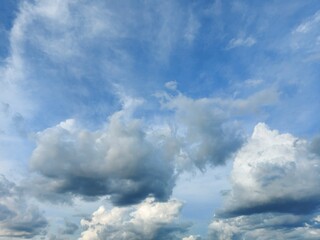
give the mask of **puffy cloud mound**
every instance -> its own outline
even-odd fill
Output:
[[[97,240],[101,239],[120,240],[141,240],[139,239],[152,240],[156,239],[159,240],[164,239],[168,240],[181,239],[180,234],[187,230],[188,225],[176,222],[182,206],[182,203],[176,200],[170,200],[167,202],[156,202],[154,198],[147,198],[146,200],[137,205],[129,207],[116,207],[108,211],[102,205],[97,211],[93,213],[91,219],[82,219],[81,224],[85,229],[81,235],[81,240]]]
[[[140,121],[126,118],[126,111],[120,111],[111,116],[107,125],[104,129],[93,132],[82,129],[76,125],[74,120],[68,120],[37,134],[37,146],[32,155],[30,162],[30,167],[41,175],[37,186],[45,186],[45,191],[38,189],[38,195],[49,198],[53,198],[57,195],[69,194],[90,197],[109,195],[114,204],[121,205],[136,203],[151,195],[160,200],[166,200],[171,194],[174,183],[173,167],[169,160],[164,158],[158,146],[147,138]]]
[[[35,207],[27,204],[27,202],[22,190],[4,176],[0,174],[0,238],[5,237],[9,238],[13,237],[30,238],[34,237],[36,235],[44,233],[47,222],[40,211]]]
[[[272,212],[303,213],[310,212],[316,209],[320,203],[320,193],[319,189],[320,175],[320,158],[310,150],[310,144],[305,140],[297,138],[289,134],[281,134],[275,130],[270,130],[264,123],[259,123],[255,128],[251,138],[247,143],[238,153],[235,159],[232,172],[232,192],[226,206],[225,212],[232,215]]]
[[[320,179],[320,158],[314,150],[315,141],[310,144],[305,140],[297,138],[289,134],[281,134],[275,130],[270,130],[266,124],[259,123],[255,128],[251,137],[236,155],[231,176],[232,188],[224,207],[217,215],[209,228],[210,232],[209,238],[225,240],[234,239],[317,239],[320,233],[319,215],[320,197],[319,183]]]

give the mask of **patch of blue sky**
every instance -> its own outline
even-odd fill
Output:
[[[0,45],[0,58],[3,59],[8,56],[10,50],[9,33],[11,28],[12,28],[14,20],[18,11],[19,2],[21,2],[18,0],[14,0],[10,1],[4,1],[0,6],[0,40],[1,38]]]

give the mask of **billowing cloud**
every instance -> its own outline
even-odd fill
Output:
[[[41,175],[36,184],[42,189],[47,184],[47,192],[40,191],[40,197],[49,198],[53,200],[65,200],[71,195],[90,197],[109,195],[114,203],[119,205],[139,202],[150,194],[161,200],[167,199],[170,195],[175,182],[176,175],[182,171],[189,170],[195,166],[202,171],[209,166],[224,165],[242,145],[244,138],[240,127],[235,121],[229,120],[231,116],[245,114],[246,111],[254,111],[266,105],[274,103],[277,98],[277,92],[272,89],[268,89],[251,96],[247,99],[234,99],[224,100],[216,98],[205,98],[195,99],[187,97],[179,93],[175,96],[171,96],[166,93],[158,94],[162,104],[163,112],[169,111],[168,117],[164,118],[159,124],[151,122],[145,123],[141,120],[133,119],[135,108],[139,101],[123,96],[123,110],[111,115],[105,127],[96,131],[90,131],[77,126],[76,121],[71,119],[36,134],[37,145],[30,160],[30,168]],[[254,98],[255,104],[249,104]]]
[[[0,174],[0,238],[5,237],[9,238],[14,237],[31,238],[37,235],[41,235],[45,233],[45,229],[47,225],[47,221],[37,207],[28,204],[25,196],[22,190],[4,176]]]
[[[280,239],[316,239],[320,232],[318,218],[320,202],[320,193],[319,189],[320,173],[319,165],[320,157],[312,149],[313,145],[302,139],[297,138],[289,134],[282,134],[275,130],[271,130],[265,123],[257,124],[251,137],[247,142],[238,152],[235,158],[231,175],[232,187],[231,191],[227,196],[224,208],[219,212],[210,226],[210,239]]]
[[[181,234],[185,232],[189,226],[188,224],[182,224],[177,221],[182,205],[181,201],[175,200],[170,200],[167,202],[156,202],[154,198],[147,198],[146,200],[137,205],[129,207],[116,207],[110,210],[106,210],[102,205],[96,212],[93,213],[91,219],[82,219],[81,224],[85,230],[81,234],[81,240],[98,240],[102,239],[119,240],[138,240],[140,239],[151,240],[155,239],[160,240],[174,240],[181,239]]]
[[[232,215],[260,213],[267,212],[304,213],[312,212],[317,209],[320,203],[319,199],[320,193],[318,183],[320,180],[320,157],[311,152],[307,140],[299,139],[289,134],[281,134],[275,130],[270,130],[264,123],[259,123],[255,128],[252,136],[237,154],[233,165],[232,176],[232,191],[225,207],[225,212]]]
[[[66,194],[90,197],[109,195],[114,204],[123,205],[139,202],[149,195],[161,200],[166,200],[171,194],[175,179],[171,162],[163,156],[161,149],[154,143],[149,141],[140,121],[132,119],[126,119],[124,110],[111,116],[105,128],[94,132],[78,127],[73,119],[68,120],[37,134],[37,145],[30,160],[30,167],[41,175],[40,180],[40,185],[46,184],[47,196],[41,188],[39,193],[51,199],[53,193],[62,195]]]

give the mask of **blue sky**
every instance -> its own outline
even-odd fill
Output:
[[[188,240],[203,239],[317,239],[320,234],[320,194],[319,190],[320,162],[319,120],[320,100],[319,68],[320,52],[320,5],[318,1],[266,1],[242,0],[188,1],[14,0],[2,2],[0,9],[0,239],[12,238],[51,239],[174,239]]]

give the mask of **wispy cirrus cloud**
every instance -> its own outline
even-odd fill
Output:
[[[250,47],[256,44],[256,39],[252,37],[247,37],[241,38],[241,37],[239,38],[234,38],[230,40],[227,46],[227,49],[231,49],[239,47]]]

